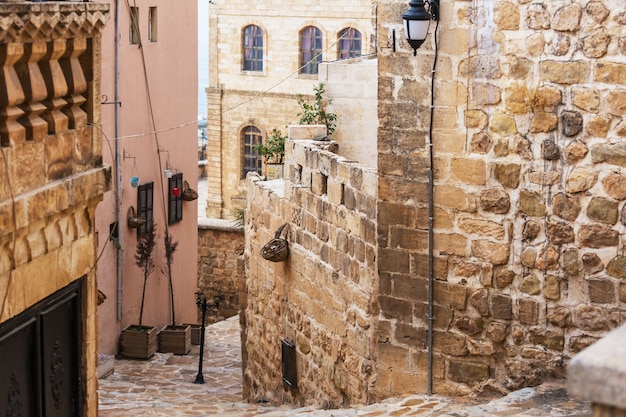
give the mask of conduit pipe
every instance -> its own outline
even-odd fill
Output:
[[[121,195],[121,145],[118,139],[120,135],[120,108],[121,104],[120,97],[119,77],[120,65],[120,20],[121,16],[120,9],[120,0],[115,0],[115,73],[114,78],[115,110],[114,114],[115,136],[115,146],[116,152],[115,161],[116,183],[116,193],[115,200],[118,242],[121,237],[120,229],[122,224]],[[122,254],[121,245],[117,244],[116,249],[116,289],[117,297],[116,301],[117,311],[117,321],[121,321],[122,317]]]
[[[428,214],[429,218],[428,235],[428,333],[427,337],[428,349],[428,375],[427,394],[432,396],[433,380],[433,323],[435,319],[433,310],[434,298],[434,229],[434,168],[433,145],[433,128],[434,112],[435,90],[435,80],[436,68],[438,57],[438,41],[437,37],[438,33],[439,20],[437,20],[434,35],[434,40],[435,44],[434,51],[434,58],[431,76],[431,95],[430,114],[429,137],[429,155],[428,188]]]

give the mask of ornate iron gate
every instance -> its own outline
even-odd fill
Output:
[[[82,310],[81,295],[82,283],[81,279],[30,308],[18,316],[0,325],[0,417],[83,417],[84,387],[80,371],[82,362],[81,325]]]

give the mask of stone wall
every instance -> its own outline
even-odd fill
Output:
[[[70,369],[79,369],[80,388],[84,394],[78,408],[83,416],[92,417],[97,415],[97,401],[96,309],[97,305],[95,209],[105,191],[111,188],[111,169],[102,165],[101,134],[88,123],[100,123],[100,46],[102,29],[108,18],[109,5],[97,3],[52,3],[34,4],[21,2],[3,5],[0,11],[0,60],[3,66],[0,84],[0,226],[0,323],[4,323],[73,283],[84,278],[83,303],[80,308],[82,328],[81,355]],[[14,401],[15,413],[24,412],[19,402]],[[4,370],[3,379],[9,380],[8,370]]]
[[[244,344],[247,360],[244,370],[244,390],[249,401],[287,402],[335,407],[352,403],[365,403],[370,401],[376,380],[375,363],[375,325],[378,315],[377,302],[378,282],[376,270],[376,201],[377,183],[375,171],[330,152],[336,143],[301,140],[325,133],[325,127],[290,126],[285,168],[289,175],[285,180],[261,181],[249,175],[245,259],[248,300],[245,312]],[[290,245],[290,255],[287,261],[274,263],[260,257],[261,247],[274,237],[277,228],[286,222],[290,225],[286,236]],[[284,338],[296,345],[297,390],[283,387],[281,361],[281,342]]]
[[[379,397],[425,390],[427,371],[426,358],[428,259],[428,153],[431,76],[435,77],[434,129],[432,136],[434,159],[434,345],[433,377],[435,393],[463,393],[485,389],[505,390],[537,384],[549,377],[562,376],[570,357],[624,321],[626,310],[626,259],[624,252],[626,181],[625,109],[626,105],[626,9],[622,0],[529,2],[525,0],[459,1],[442,2],[437,69],[432,76],[434,24],[426,42],[414,57],[403,39],[398,40],[399,53],[379,52],[379,110],[378,159],[379,179],[378,232],[381,318],[378,341]],[[385,37],[394,28],[401,34],[401,14],[407,7],[403,1],[381,1],[379,8],[380,36]]]
[[[206,322],[211,323],[230,317],[239,313],[241,300],[245,301],[245,280],[243,264],[244,237],[243,228],[234,226],[232,222],[224,220],[220,221],[215,219],[205,219],[198,222],[198,288],[203,291],[209,302],[213,302],[215,296],[223,295],[218,311],[211,311],[207,313]],[[201,322],[200,314],[197,322]]]

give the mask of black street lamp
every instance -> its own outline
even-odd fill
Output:
[[[439,6],[440,0],[409,0],[409,8],[402,16],[406,36],[407,40],[414,51],[414,55],[416,55],[416,51],[422,44],[427,37],[430,20],[439,21]],[[429,6],[428,11],[425,6],[426,2]]]
[[[195,293],[197,306],[202,309],[202,319],[200,341],[200,351],[199,358],[198,373],[194,382],[196,384],[203,384],[205,383],[202,370],[203,360],[204,345],[205,333],[205,325],[206,313],[208,306],[216,309],[219,308],[220,301],[224,298],[222,295],[214,296],[214,304],[209,304],[207,298],[205,297],[203,292],[199,290]]]

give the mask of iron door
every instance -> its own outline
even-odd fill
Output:
[[[9,331],[0,337],[0,369],[2,373],[0,380],[0,417],[34,417],[38,415],[37,402],[32,400],[38,397],[37,374],[36,349],[36,322],[35,318],[30,318]]]
[[[77,359],[79,359],[78,352],[78,346],[79,342],[77,325],[78,309],[76,293],[60,300],[48,309],[42,311],[40,317],[42,337],[42,365],[43,405],[45,417],[59,417],[78,416],[79,400]]]

